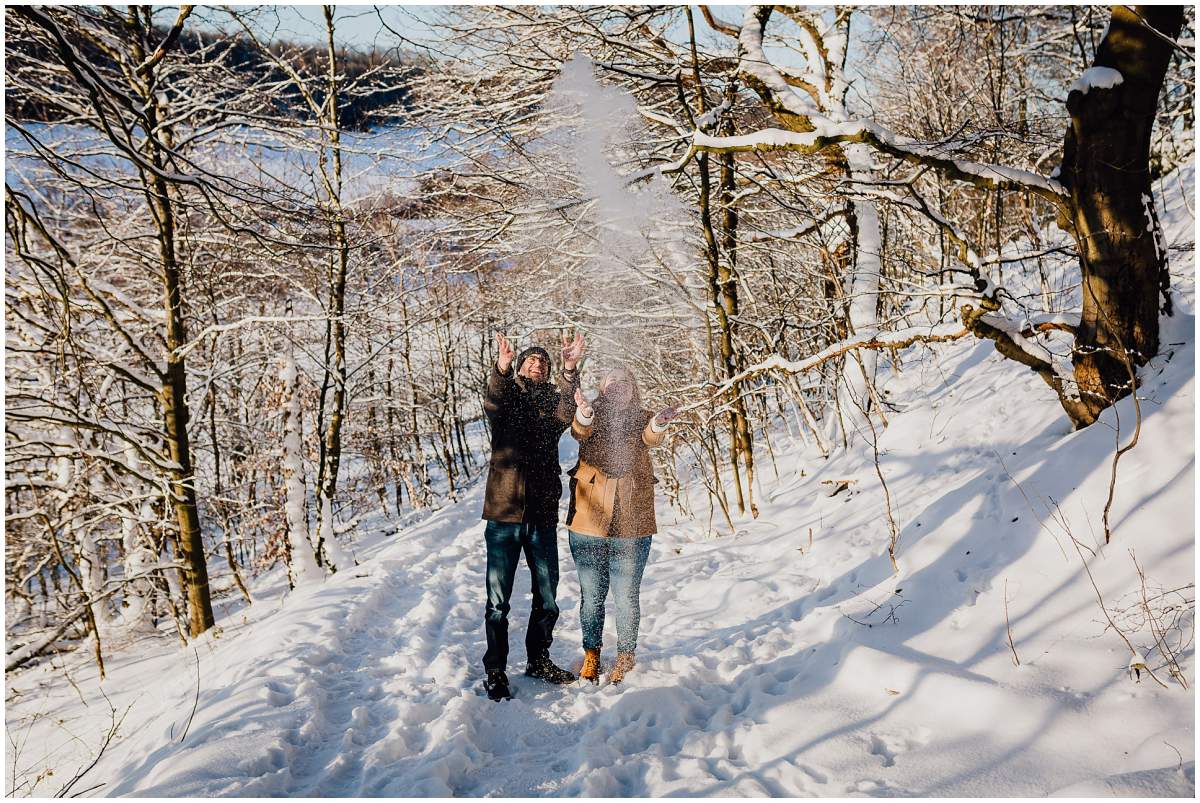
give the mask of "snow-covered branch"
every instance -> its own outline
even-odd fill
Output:
[[[893,134],[872,121],[853,120],[844,122],[823,121],[808,131],[800,132],[774,128],[760,130],[749,134],[727,137],[712,136],[696,130],[691,138],[694,149],[718,153],[788,151],[811,155],[835,145],[851,143],[863,143],[903,160],[936,168],[947,176],[985,189],[1028,190],[1058,204],[1066,195],[1066,190],[1058,181],[1032,172],[997,164],[991,164],[956,158],[938,149]],[[808,118],[818,117],[815,113],[807,112]]]
[[[773,355],[741,371],[732,378],[721,383],[703,400],[690,403],[680,409],[685,410],[698,409],[711,403],[711,399],[720,397],[748,379],[769,373],[800,374],[815,370],[830,360],[856,350],[900,350],[916,343],[933,343],[957,341],[971,333],[960,324],[942,324],[931,327],[915,327],[895,331],[866,333],[854,336],[830,345],[809,357],[799,360],[788,360],[778,355]]]

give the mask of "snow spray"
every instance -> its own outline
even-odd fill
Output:
[[[681,304],[676,287],[662,284],[663,267],[683,277],[696,249],[688,244],[688,213],[654,166],[622,173],[613,165],[631,157],[631,149],[622,145],[635,135],[640,118],[634,97],[617,87],[605,86],[595,78],[592,61],[578,52],[564,66],[544,104],[545,113],[562,118],[562,125],[552,136],[556,160],[560,161],[564,179],[572,183],[571,198],[551,201],[547,214],[571,221],[563,230],[564,249],[586,256],[578,271],[579,297],[587,301],[578,318],[590,324],[589,351],[597,368],[636,363],[645,369],[673,356],[656,352],[667,337],[663,328]]]

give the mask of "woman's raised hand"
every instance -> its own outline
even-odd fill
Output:
[[[565,370],[574,370],[579,360],[583,355],[585,346],[581,334],[576,333],[573,340],[568,336],[564,334],[563,337],[562,354],[563,366]]]
[[[591,405],[584,396],[581,389],[576,388],[574,397],[578,410],[584,418],[590,418],[593,414],[593,409]]]
[[[655,417],[656,422],[660,427],[665,425],[677,417],[679,413],[679,409],[677,405],[672,405],[659,412]]]
[[[507,373],[515,357],[515,351],[505,336],[498,331],[495,333],[498,347],[497,369],[502,374]]]

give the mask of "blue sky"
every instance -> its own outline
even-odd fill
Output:
[[[397,39],[386,27],[419,43],[435,43],[438,38],[436,31],[427,21],[436,6],[403,6],[337,5],[335,9],[336,40],[338,44],[352,49],[369,50],[374,46],[390,48],[397,44]],[[258,32],[267,38],[309,43],[324,43],[325,25],[321,5],[289,5],[267,6],[233,6],[236,10],[253,13]],[[201,25],[227,27],[229,19],[218,7],[201,6],[196,9],[195,16]],[[162,9],[163,21],[174,16],[174,9]]]
[[[390,48],[396,44],[396,37],[386,29],[385,25],[405,37],[419,43],[435,44],[439,38],[436,27],[431,24],[434,14],[452,6],[442,5],[339,5],[334,8],[338,44],[357,49],[369,49],[374,45]],[[232,6],[241,11],[254,11],[259,23],[259,30],[270,38],[316,43],[324,41],[325,34],[322,8],[320,4],[290,5]],[[194,13],[193,21],[202,24],[225,26],[229,17],[214,6],[199,6]],[[739,21],[745,5],[713,6],[713,12],[720,20]],[[697,33],[702,38],[712,35],[700,14],[696,12]],[[175,7],[160,7],[159,12],[165,24],[175,15]],[[679,35],[685,35],[681,21]]]
[[[339,45],[354,50],[391,49],[402,43],[402,49],[411,50],[415,46],[427,45],[437,50],[441,38],[436,25],[436,15],[450,7],[445,5],[394,5],[340,5],[335,7],[336,40]],[[269,6],[235,6],[236,10],[253,11],[258,33],[266,39],[324,44],[325,26],[321,5],[300,5],[290,4]],[[194,14],[194,22],[204,25],[227,26],[230,18],[217,7],[199,6]],[[787,66],[799,66],[801,62],[797,51],[768,44],[767,51],[772,60]],[[712,5],[712,10],[717,19],[739,23],[747,5]],[[710,30],[700,14],[696,12],[697,35],[702,40],[725,38]],[[857,75],[856,36],[852,36],[850,74],[852,78]],[[174,7],[158,7],[164,24],[176,15]],[[683,39],[687,34],[681,18],[679,25],[667,34]],[[409,41],[400,43],[398,35]]]

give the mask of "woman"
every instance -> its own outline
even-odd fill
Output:
[[[640,617],[639,588],[656,528],[653,486],[655,482],[648,451],[662,442],[669,422],[678,414],[672,406],[655,416],[643,409],[634,377],[627,369],[618,368],[604,376],[594,406],[576,389],[576,411],[571,433],[580,442],[578,463],[570,472],[571,501],[566,521],[572,554],[577,566],[582,594],[580,614],[585,655],[580,677],[598,683],[606,597],[611,586],[615,599],[618,640],[618,655],[608,678],[615,684],[633,667]]]

